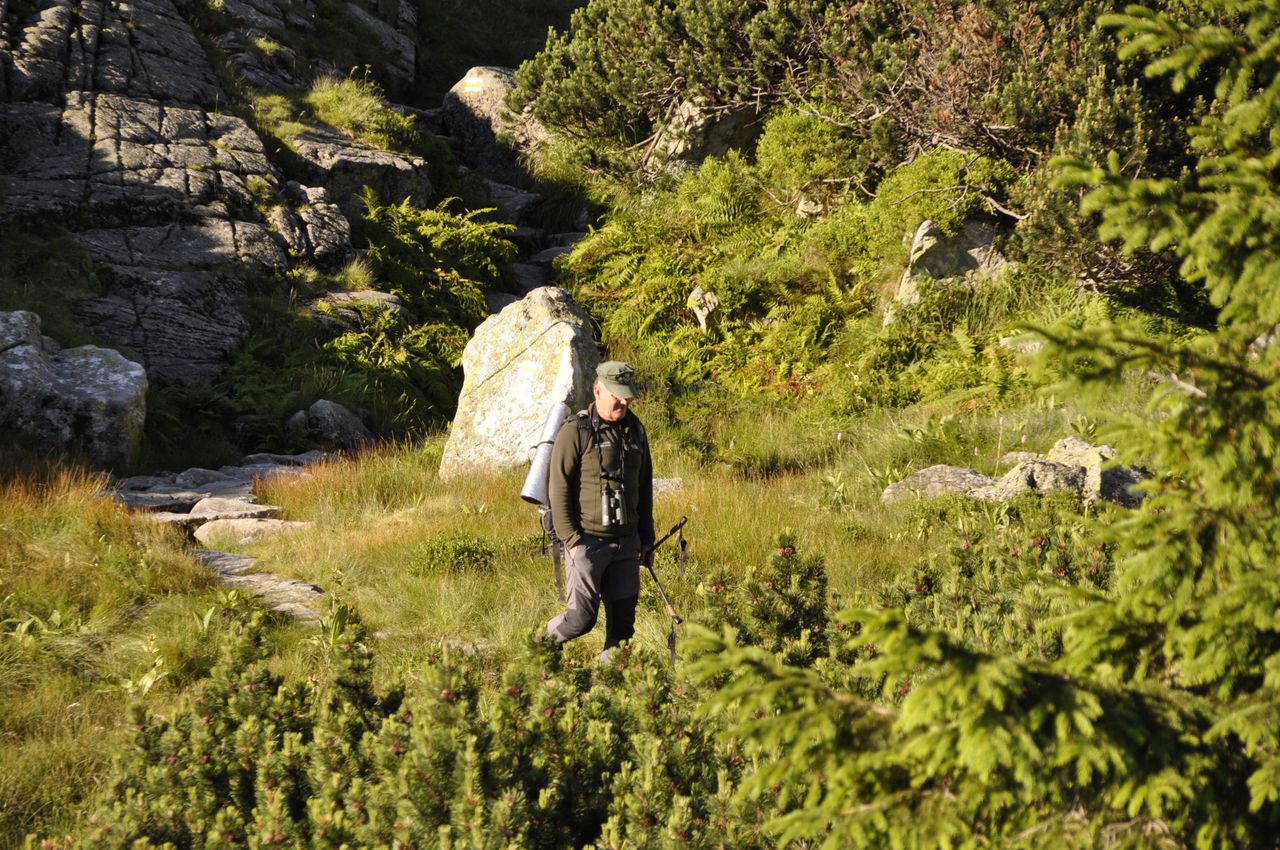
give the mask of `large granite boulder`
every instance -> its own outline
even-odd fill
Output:
[[[892,323],[900,311],[920,302],[921,280],[928,279],[937,281],[960,279],[963,285],[977,287],[998,277],[1008,264],[995,245],[1000,231],[993,221],[975,219],[965,223],[955,235],[946,234],[931,220],[923,221],[912,238],[908,266],[899,282],[892,307],[885,314],[885,324]]]
[[[471,68],[445,95],[439,115],[442,130],[455,140],[463,161],[496,180],[508,183],[518,182],[524,173],[517,160],[518,152],[548,140],[550,134],[530,116],[514,114],[506,105],[505,98],[514,87],[514,72],[509,68],[480,66]]]
[[[251,183],[273,187],[278,181],[261,141],[242,119],[196,107],[103,93],[70,92],[62,104],[0,103],[0,181],[11,214],[30,222],[82,220],[97,228],[168,220],[177,213],[196,218],[256,221]]]
[[[452,428],[441,462],[440,475],[445,479],[471,474],[496,472],[520,467],[530,462],[532,449],[539,440],[550,407],[562,401],[575,410],[587,406],[599,356],[586,313],[561,288],[543,287],[485,320],[468,343],[463,354],[464,382]]]
[[[39,317],[27,311],[0,313],[0,429],[40,450],[69,450],[85,454],[91,461],[106,466],[127,465],[139,445],[146,414],[147,377],[142,366],[129,360],[116,351],[92,346],[64,349],[41,335]]]

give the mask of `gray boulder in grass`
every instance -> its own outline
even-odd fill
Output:
[[[1147,474],[1136,468],[1111,464],[1118,455],[1117,451],[1109,445],[1093,445],[1075,437],[1066,437],[1056,443],[1046,456],[1049,460],[1080,467],[1085,475],[1081,494],[1087,499],[1099,499],[1130,507],[1136,507],[1142,502],[1143,494],[1133,488],[1147,479]]]
[[[528,465],[551,406],[562,401],[575,410],[588,406],[598,353],[586,314],[563,289],[542,286],[488,318],[478,327],[463,353],[464,380],[457,411],[440,465],[441,478],[506,471]]]
[[[993,479],[968,468],[939,464],[926,468],[900,481],[890,484],[883,492],[881,498],[882,502],[890,502],[908,498],[932,498],[953,493],[967,494],[981,487],[990,485]]]
[[[286,423],[286,430],[295,436],[330,448],[347,449],[357,449],[373,444],[377,439],[357,415],[342,405],[326,399],[320,399],[305,410],[297,411]]]

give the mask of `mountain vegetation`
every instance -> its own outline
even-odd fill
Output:
[[[365,197],[361,261],[326,277],[378,281],[427,320],[406,328],[381,311],[361,312],[357,328],[321,336],[265,294],[262,326],[224,377],[168,415],[202,404],[275,413],[299,399],[300,376],[359,397],[404,442],[316,465],[311,477],[271,481],[264,496],[317,531],[248,547],[269,569],[329,588],[333,602],[318,631],[265,616],[251,600],[215,589],[173,535],[109,505],[92,477],[63,471],[16,474],[0,495],[0,831],[34,847],[977,847],[1260,848],[1280,843],[1280,480],[1276,475],[1280,158],[1280,6],[1273,0],[1199,0],[1117,10],[1110,3],[877,0],[861,3],[589,0],[520,67],[512,100],[556,134],[525,163],[531,175],[600,211],[591,233],[557,265],[563,283],[591,313],[607,351],[637,364],[658,473],[682,477],[682,488],[657,500],[661,514],[690,516],[690,558],[662,549],[655,565],[687,624],[675,629],[646,580],[635,642],[600,666],[597,634],[555,650],[536,638],[555,607],[539,535],[510,475],[444,484],[435,475],[462,349],[513,254],[505,229],[459,196],[428,209]],[[1139,508],[1032,493],[1003,504],[950,497],[881,503],[884,486],[935,462],[999,471],[1006,449],[1043,450],[1069,431],[1118,446],[1121,460],[1149,470]],[[921,278],[917,300],[893,299],[923,221],[948,235],[981,221],[1010,262],[993,280]],[[302,100],[330,123],[411,147],[431,142],[381,108],[354,109],[370,85],[329,81]],[[752,142],[690,162],[664,141],[700,132],[675,120],[690,105],[710,123],[748,116]],[[0,261],[5,276],[55,256],[47,243]],[[694,289],[716,294],[715,309],[699,315]],[[267,424],[253,437],[269,448],[282,436]],[[296,286],[317,286],[321,273],[301,270]]]

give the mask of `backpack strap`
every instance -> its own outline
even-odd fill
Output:
[[[565,580],[563,562],[563,545],[558,539],[554,539],[551,544],[552,548],[553,572],[558,594],[559,601],[563,604],[566,603]]]
[[[551,516],[551,509],[543,505],[539,509],[539,523],[544,536],[543,554],[547,554],[548,545],[553,563],[553,573],[559,597],[561,603],[566,602],[565,591],[565,580],[563,566],[563,544],[555,534]]]

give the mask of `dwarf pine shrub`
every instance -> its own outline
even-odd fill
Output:
[[[733,796],[740,775],[750,768],[732,741],[719,740],[715,721],[693,712],[693,695],[671,675],[665,660],[626,647],[614,653],[609,667],[584,669],[544,644],[531,642],[525,654],[496,675],[481,663],[443,651],[415,674],[413,686],[374,690],[364,629],[354,611],[339,603],[324,619],[317,641],[331,658],[328,668],[309,681],[290,685],[265,669],[259,620],[250,617],[224,647],[222,660],[195,696],[190,710],[169,718],[138,711],[133,745],[93,813],[78,834],[43,845],[75,847],[205,846],[512,846],[529,847],[704,846],[767,847],[758,827],[769,805],[746,804]]]
[[[982,651],[1007,653],[1030,659],[1051,660],[1061,655],[1061,619],[1078,607],[1069,588],[1078,587],[1095,593],[1109,590],[1113,572],[1114,540],[1109,539],[1096,507],[1092,515],[1084,515],[1078,496],[1059,494],[1048,496],[1030,495],[1002,504],[971,503],[967,500],[943,500],[935,512],[922,505],[921,512],[931,525],[941,525],[958,538],[943,551],[924,560],[876,594],[880,607],[903,609],[908,622],[923,628],[942,630]]]
[[[705,580],[699,590],[708,606],[704,622],[733,627],[743,645],[760,645],[793,666],[808,666],[828,652],[829,604],[824,559],[819,555],[798,554],[794,534],[785,531],[774,538],[774,550],[765,569],[758,573],[752,570],[739,580],[723,570]]]

